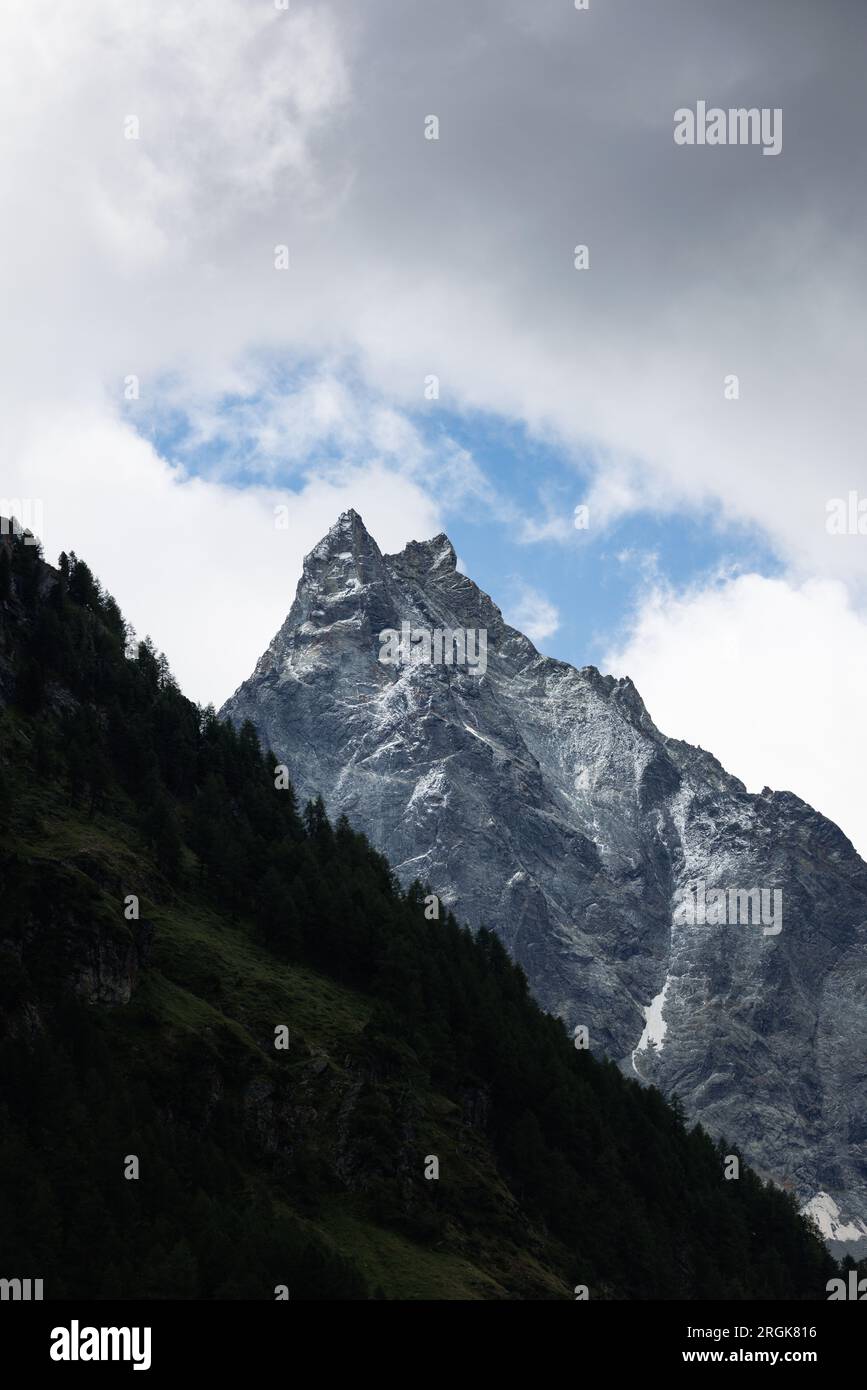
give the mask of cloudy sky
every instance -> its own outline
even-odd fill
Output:
[[[867,669],[867,535],[828,533],[828,502],[867,493],[867,352],[865,6],[858,0],[588,0],[396,0],[163,0],[157,5],[7,0],[0,23],[0,176],[7,196],[0,263],[3,303],[0,497],[38,501],[48,558],[70,547],[89,560],[141,634],[151,632],[191,697],[219,704],[249,672],[290,606],[302,558],[343,508],[354,505],[385,550],[447,529],[467,570],[548,654],[633,676],[661,730],[708,747],[749,786],[792,789],[827,814],[867,853],[867,806],[861,776]],[[674,112],[697,105],[780,109],[783,148],[675,144]],[[589,269],[575,269],[575,246],[588,246]],[[275,528],[274,506],[286,503],[290,526]]]

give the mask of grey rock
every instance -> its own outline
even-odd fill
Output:
[[[290,614],[256,667],[221,711],[238,724],[248,718],[289,770],[301,799],[321,793],[332,816],[344,812],[389,858],[401,880],[427,882],[462,921],[493,928],[525,970],[538,1001],[572,1028],[586,1025],[592,1049],[617,1060],[628,1073],[680,1097],[688,1116],[739,1147],[756,1170],[791,1189],[820,1216],[831,1198],[847,1237],[867,1235],[867,868],[841,830],[788,791],[751,794],[708,753],[659,733],[632,683],[542,656],[473,582],[456,570],[455,551],[445,534],[384,557],[355,511],[349,511],[307,557]],[[379,633],[405,622],[416,628],[487,630],[487,670],[474,674],[466,665],[383,665]],[[760,924],[707,925],[691,923],[677,910],[700,881],[709,889],[782,890],[783,930],[771,935]]]

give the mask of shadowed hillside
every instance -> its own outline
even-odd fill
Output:
[[[723,1180],[724,1146],[685,1126],[677,1107],[573,1047],[562,1025],[531,1001],[525,978],[492,933],[470,934],[427,896],[437,887],[401,889],[385,860],[343,818],[332,826],[321,803],[300,807],[248,725],[238,731],[185,699],[151,642],[132,643],[117,605],[73,554],[51,568],[22,536],[0,538],[0,1036],[0,1244],[5,1272],[44,1278],[46,1297],[274,1298],[277,1285],[300,1299],[569,1299],[579,1283],[595,1298],[823,1298],[835,1265],[787,1193],[764,1185],[744,1166],[738,1181]],[[138,1179],[123,1176],[137,1158]]]

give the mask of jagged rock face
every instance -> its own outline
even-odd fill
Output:
[[[789,792],[751,795],[710,754],[659,734],[631,681],[543,657],[457,567],[446,535],[384,557],[355,512],[347,512],[307,558],[290,615],[253,672],[221,711],[238,723],[250,718],[264,742],[288,765],[301,798],[321,792],[332,815],[344,812],[390,859],[402,881],[427,881],[462,921],[494,928],[526,971],[537,999],[569,1026],[586,1025],[591,1046],[682,1101],[688,1115],[738,1146],[759,1171],[792,1188],[802,1200],[836,1201],[848,1233],[867,1221],[867,867],[840,830]],[[415,629],[486,630],[487,668],[439,664],[383,665],[380,633],[407,622]],[[715,924],[712,907],[702,919],[699,884],[710,890],[768,890],[766,923],[739,920],[729,900],[726,924]],[[770,914],[772,890],[782,891],[782,930]]]

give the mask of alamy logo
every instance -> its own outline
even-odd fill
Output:
[[[395,629],[384,629],[379,634],[380,647],[379,662],[384,665],[445,665],[466,666],[473,675],[484,675],[487,667],[487,629],[442,629],[412,628],[410,622],[404,621],[399,632]]]
[[[695,111],[689,108],[680,108],[674,112],[674,142],[679,145],[761,145],[763,155],[778,155],[782,149],[782,108],[708,108],[705,100],[698,100]]]
[[[44,535],[44,512],[42,499],[20,498],[0,498],[0,535],[12,534],[23,539],[25,545],[38,545],[38,537]]]
[[[704,880],[699,880],[695,887],[691,887],[674,912],[674,923],[680,925],[762,925],[765,937],[781,933],[783,915],[782,890],[754,887],[750,889],[718,888],[706,889]]]
[[[17,1301],[41,1301],[43,1297],[43,1279],[11,1279],[1,1278],[0,1283],[0,1301],[6,1300]]]
[[[848,1284],[841,1278],[831,1278],[826,1285],[826,1289],[828,1296],[828,1301],[842,1300],[863,1301],[867,1300],[867,1278],[859,1278],[856,1270],[850,1269],[848,1273]]]
[[[132,1361],[134,1371],[150,1369],[151,1364],[151,1327],[81,1327],[77,1319],[73,1319],[69,1327],[58,1326],[51,1330],[50,1358],[57,1361]]]
[[[867,497],[862,498],[856,490],[849,490],[846,499],[838,498],[830,499],[826,504],[826,531],[833,535],[867,535]]]

